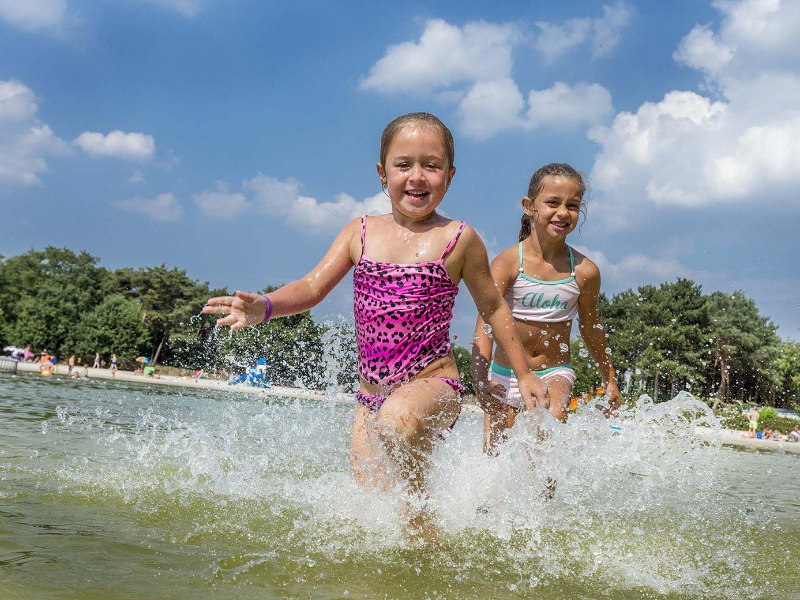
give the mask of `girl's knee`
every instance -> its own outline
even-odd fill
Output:
[[[419,436],[422,428],[419,420],[406,409],[400,406],[384,406],[378,414],[377,419],[377,427],[378,435],[383,443],[396,443],[400,441],[406,442]]]

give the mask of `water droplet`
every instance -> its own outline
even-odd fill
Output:
[[[604,352],[606,353],[604,354],[611,355],[612,353],[612,349],[607,347]]]
[[[482,328],[482,329],[487,335],[491,335],[492,331],[492,329],[491,325],[487,324],[484,324]]]
[[[549,341],[544,341],[543,344],[545,347],[549,347],[550,343]]]
[[[567,344],[563,343],[562,342],[559,346],[560,350],[565,353],[569,351],[569,348]]]
[[[589,354],[588,350],[584,349],[580,349],[582,350],[579,350],[579,355],[584,358],[585,358],[589,356]]]

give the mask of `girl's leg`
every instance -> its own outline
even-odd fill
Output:
[[[448,430],[458,417],[460,410],[460,404],[457,393],[448,385],[439,379],[429,378],[415,380],[399,388],[390,394],[377,413],[377,436],[388,457],[413,492],[424,494],[427,465],[434,446],[442,433]]]
[[[389,482],[383,449],[377,434],[377,413],[358,403],[352,431],[351,444],[351,470],[357,483],[364,485],[369,484],[386,490]]]
[[[487,455],[494,456],[497,452],[496,448],[499,443],[505,439],[506,431],[513,426],[519,410],[513,407],[504,405],[502,409],[492,413],[484,413],[484,450]]]
[[[450,428],[460,414],[460,404],[457,393],[447,384],[437,379],[430,378],[412,381],[392,393],[383,404],[377,414],[377,434],[386,456],[412,495],[423,503],[415,508],[412,501],[406,506],[412,535],[431,543],[438,543],[438,531],[425,501],[427,493],[426,480],[430,456],[436,442],[444,432]]]

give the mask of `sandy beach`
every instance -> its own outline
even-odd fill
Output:
[[[128,371],[118,370],[114,380],[144,384],[209,389],[221,391],[269,396],[312,399],[322,401],[355,402],[353,395],[341,393],[333,397],[329,394],[316,390],[307,390],[289,387],[275,386],[265,389],[243,385],[228,385],[227,381],[208,379],[194,380],[188,377],[163,376],[155,377],[148,377]],[[696,427],[696,433],[700,438],[711,441],[717,435],[722,444],[759,451],[775,451],[800,454],[800,443],[783,442],[748,438],[746,432],[721,428],[718,432],[710,428]],[[108,368],[101,369],[89,368],[89,378],[111,380],[113,376]],[[21,363],[17,364],[19,372],[39,373],[39,365],[35,363]],[[465,414],[477,416],[481,415],[480,407],[466,403],[462,409]],[[67,365],[59,365],[55,377],[67,377]]]

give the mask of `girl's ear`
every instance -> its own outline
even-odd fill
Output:
[[[522,208],[526,215],[533,216],[535,212],[534,207],[534,201],[526,195],[521,201]]]
[[[456,172],[456,168],[455,167],[451,167],[446,185],[446,189],[450,187],[449,186],[452,182],[452,180]]]
[[[381,162],[377,162],[379,163],[376,163],[376,170],[379,176],[382,185],[386,185],[387,183],[387,179],[386,175],[385,170]]]

